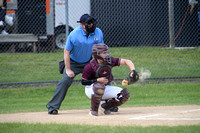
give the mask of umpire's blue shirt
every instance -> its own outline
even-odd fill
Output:
[[[104,43],[103,39],[103,35],[102,31],[98,28],[96,28],[94,33],[90,33],[88,37],[87,38],[87,34],[86,34],[81,26],[80,26],[76,28],[69,34],[66,44],[65,49],[69,51],[71,51],[70,54],[70,58],[76,62],[79,63],[84,63],[88,62],[91,58],[92,54],[92,48],[94,44],[100,43]]]

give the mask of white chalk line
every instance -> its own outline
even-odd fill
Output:
[[[161,118],[163,117],[159,118],[153,118],[151,117],[160,116],[164,114],[155,114],[153,115],[147,115],[135,117],[129,118],[127,119],[132,120],[200,120],[200,118]],[[191,112],[200,111],[200,109],[196,109],[192,110],[187,110],[179,112],[180,113],[187,113]]]
[[[141,116],[130,118],[127,119],[137,119],[135,120],[139,119],[137,120],[142,119],[143,119],[156,116],[160,116],[162,114],[156,114],[152,115],[149,115]]]
[[[181,113],[187,113],[191,112],[200,111],[200,109],[193,109],[195,110],[191,110],[181,111]]]
[[[196,120],[199,121],[200,119],[200,118],[127,118],[130,120],[185,120],[192,121],[190,120],[194,121]]]

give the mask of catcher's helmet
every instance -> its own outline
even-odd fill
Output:
[[[95,44],[92,49],[92,52],[95,59],[99,59],[103,61],[103,63],[107,64],[111,64],[111,56],[109,51],[109,47],[105,44]],[[105,52],[106,50],[107,54],[107,57],[103,57],[99,54],[102,52]]]

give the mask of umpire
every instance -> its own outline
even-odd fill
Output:
[[[83,72],[84,66],[91,60],[92,56],[92,48],[94,44],[103,43],[104,43],[103,39],[103,35],[102,31],[98,28],[96,28],[96,22],[95,18],[87,14],[85,14],[80,17],[80,21],[76,21],[81,24],[80,25],[72,31],[69,35],[67,39],[65,48],[64,49],[64,58],[65,66],[62,79],[60,80],[55,89],[54,94],[52,98],[46,106],[48,109],[48,114],[52,114],[54,115],[58,114],[58,109],[60,108],[61,104],[65,97],[67,93],[68,89],[71,85],[75,76]]]

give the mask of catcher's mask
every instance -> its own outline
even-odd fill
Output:
[[[92,52],[95,59],[99,59],[100,60],[105,64],[111,64],[111,55],[109,51],[109,47],[105,44],[95,44],[92,49]],[[99,54],[103,52],[107,52],[107,56],[105,57],[103,57]]]

